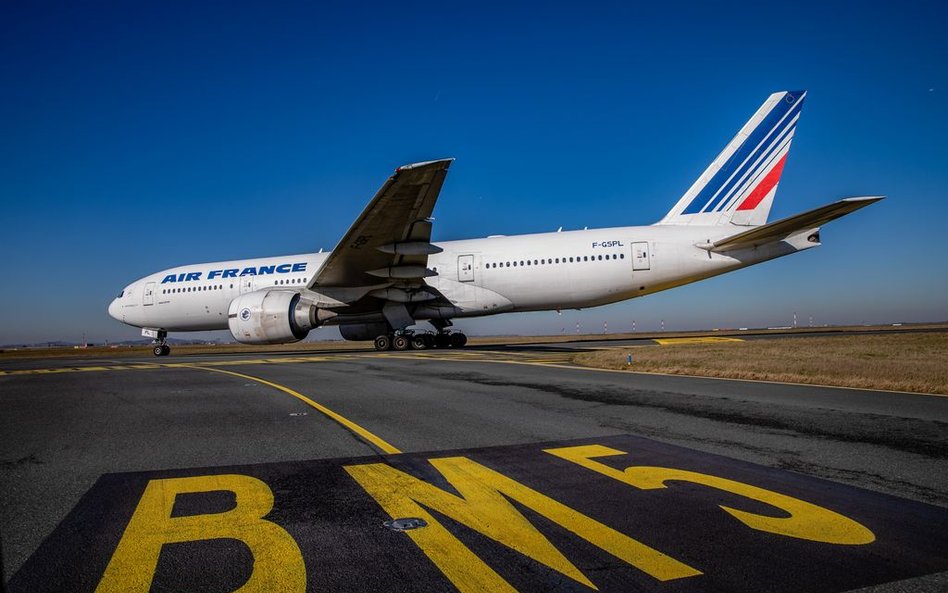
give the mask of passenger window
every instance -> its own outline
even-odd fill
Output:
[[[620,255],[620,259],[624,259],[624,253],[623,253],[621,254]]]
[[[603,256],[602,255],[598,255],[598,260],[601,261],[603,260]]]
[[[535,259],[534,261],[533,259],[533,264],[536,265],[537,265],[538,261]]]

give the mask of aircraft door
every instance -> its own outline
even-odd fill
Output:
[[[650,269],[650,265],[649,244],[646,242],[634,242],[631,244],[632,250],[633,271],[644,271]]]
[[[247,275],[239,278],[239,293],[242,294],[254,291],[254,280],[255,276],[251,275]]]
[[[458,280],[461,282],[470,282],[474,281],[474,255],[462,255],[458,257]]]
[[[149,282],[145,284],[143,292],[143,306],[149,306],[154,304],[155,282]]]

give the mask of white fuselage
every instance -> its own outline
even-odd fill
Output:
[[[509,312],[586,308],[621,301],[678,286],[816,246],[803,232],[781,241],[742,251],[714,253],[697,246],[737,233],[742,228],[726,225],[712,227],[652,225],[485,238],[435,243],[444,251],[428,257],[428,267],[438,274],[425,280],[455,305],[450,317],[470,317]],[[110,315],[128,325],[172,331],[228,330],[228,311],[231,301],[242,294],[267,288],[293,290],[306,294],[306,285],[328,257],[328,253],[309,254],[197,264],[162,270],[131,283],[109,306]],[[413,316],[417,321],[437,317],[439,313],[421,302]],[[344,322],[344,317],[330,322]]]

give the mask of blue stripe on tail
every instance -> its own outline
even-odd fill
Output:
[[[748,137],[701,190],[683,211],[682,214],[694,214],[705,210],[705,204],[710,212],[724,197],[728,192],[733,184],[742,175],[738,174],[728,183],[732,173],[747,161],[743,168],[750,167],[755,159],[747,159],[753,153],[757,156],[757,147],[772,132],[776,133],[770,138],[773,144],[795,115],[789,115],[784,121],[779,131],[775,130],[781,119],[791,111],[800,109],[803,101],[797,99],[804,91],[795,91],[786,93],[783,99],[774,106],[771,111],[754,129]],[[760,147],[760,152],[773,147],[769,144]],[[707,203],[721,189],[711,204]],[[727,183],[727,189],[721,188]]]

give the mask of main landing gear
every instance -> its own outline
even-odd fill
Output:
[[[376,351],[385,351],[389,350],[404,351],[409,349],[422,350],[433,348],[462,348],[467,342],[467,336],[460,332],[449,333],[445,331],[440,331],[436,333],[426,332],[403,331],[392,334],[383,334],[375,338],[374,343]]]
[[[167,332],[163,330],[159,330],[153,341],[153,354],[156,356],[169,356],[171,349],[166,342]]]

